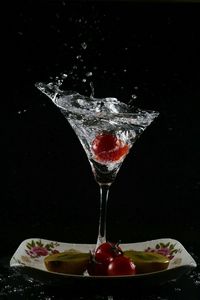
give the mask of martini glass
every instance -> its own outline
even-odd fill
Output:
[[[100,196],[100,206],[99,225],[96,246],[97,247],[102,243],[106,241],[106,229],[107,205],[110,187],[114,181],[126,156],[137,139],[141,134],[152,122],[159,114],[155,111],[148,111],[137,109],[120,101],[115,98],[94,98],[93,96],[87,97],[75,92],[62,90],[60,85],[52,82],[47,84],[41,82],[36,84],[37,88],[51,99],[65,117],[75,132],[81,143],[84,149],[91,167],[94,177],[99,186]]]

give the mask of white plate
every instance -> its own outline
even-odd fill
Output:
[[[135,282],[137,286],[150,286],[163,284],[169,281],[177,279],[184,274],[189,272],[197,266],[196,262],[179,241],[169,238],[158,239],[149,241],[134,243],[120,244],[121,250],[131,250],[129,249],[144,251],[148,249],[156,251],[164,251],[166,255],[170,255],[170,264],[166,270],[144,274],[141,274],[129,276],[97,276],[77,275],[54,273],[47,270],[44,264],[44,257],[57,251],[62,252],[66,250],[73,249],[83,252],[88,252],[96,247],[94,244],[80,244],[66,243],[37,238],[30,238],[22,242],[10,260],[10,267],[22,267],[19,269],[37,279],[50,282],[56,284],[65,284],[79,281],[85,284],[89,282],[96,283],[100,282],[105,284],[116,283],[130,283],[132,287]]]

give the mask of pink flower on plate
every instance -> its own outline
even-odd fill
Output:
[[[48,250],[47,249],[43,247],[36,246],[34,247],[30,250],[38,256],[44,256],[48,255]]]
[[[46,248],[38,246],[35,246],[31,248],[28,252],[28,254],[32,257],[37,257],[44,256],[48,255],[48,250]]]
[[[155,248],[148,247],[148,248],[144,250],[147,252],[154,252],[165,256],[169,258],[170,260],[173,259],[175,254],[180,251],[180,249],[176,249],[175,246],[175,244],[170,244],[169,242],[166,244],[165,244],[161,242],[162,243],[158,243],[155,247]]]
[[[26,245],[28,249],[25,250],[29,257],[34,258],[38,258],[42,256],[46,256],[50,254],[53,254],[58,253],[60,252],[56,249],[54,248],[57,247],[59,244],[56,242],[50,242],[46,244],[45,244],[40,240],[31,240],[33,241],[29,241]]]
[[[158,253],[165,256],[170,256],[171,254],[171,253],[170,249],[164,247],[162,248],[157,250],[157,254]]]

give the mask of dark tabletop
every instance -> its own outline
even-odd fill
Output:
[[[1,183],[0,237],[1,241],[0,254],[0,299],[105,299],[101,290],[90,290],[86,288],[70,290],[46,285],[42,282],[28,278],[17,270],[9,269],[9,260],[23,239],[35,237],[74,243],[95,243],[97,234],[99,210],[99,189],[95,182],[86,156],[77,138],[69,125],[52,102],[35,88],[35,83],[39,81],[49,81],[63,73],[68,74],[66,81],[67,89],[77,91],[85,95],[91,95],[91,82],[93,82],[95,97],[115,97],[122,101],[127,102],[132,99],[134,105],[141,108],[159,111],[160,115],[138,140],[124,162],[116,179],[111,188],[108,209],[107,236],[109,240],[131,243],[166,237],[176,239],[182,243],[198,264],[196,269],[180,278],[177,282],[171,282],[157,288],[135,291],[129,285],[109,291],[116,295],[114,299],[159,300],[200,300],[200,225],[198,205],[200,197],[200,127],[199,122],[200,100],[200,3],[191,2],[135,1],[30,1],[20,1],[8,9],[8,22],[12,29],[7,35],[5,62],[9,71],[4,101],[6,108],[1,110],[2,135],[1,140],[1,164],[3,169]]]

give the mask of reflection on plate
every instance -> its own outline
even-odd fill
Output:
[[[108,285],[128,283],[132,286],[135,284],[139,287],[159,285],[163,284],[169,281],[176,280],[184,274],[189,272],[198,265],[195,261],[179,241],[169,238],[158,239],[149,241],[135,243],[119,244],[123,250],[154,251],[166,255],[171,259],[168,267],[166,270],[144,274],[141,274],[129,276],[93,276],[81,275],[61,274],[48,271],[45,266],[44,259],[47,255],[73,249],[83,252],[88,252],[96,247],[94,244],[80,244],[66,243],[37,238],[30,238],[22,242],[10,260],[10,267],[21,267],[20,270],[40,280],[50,282],[56,284],[66,284],[79,281],[85,284],[85,282],[95,284],[101,282],[101,287],[105,288]]]

